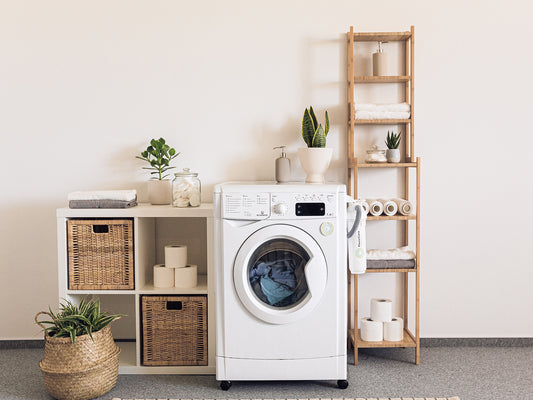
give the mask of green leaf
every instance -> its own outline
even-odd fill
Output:
[[[325,134],[327,138],[327,136],[329,131],[330,125],[329,116],[327,110],[325,113]]]
[[[326,144],[326,136],[324,130],[320,124],[313,138],[312,143],[312,147],[324,148]]]
[[[312,147],[312,142],[315,131],[313,123],[312,118],[308,109],[306,108],[304,112],[303,118],[302,121],[302,135],[303,139],[307,145],[308,147]]]
[[[174,156],[176,152],[177,151],[173,148],[172,147],[169,151],[169,155],[172,156]]]
[[[313,124],[313,131],[316,132],[318,125],[317,119],[316,117],[313,109],[311,105],[310,107],[309,111]]]

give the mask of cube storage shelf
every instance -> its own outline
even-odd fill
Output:
[[[204,204],[195,208],[177,208],[169,206],[154,206],[146,204],[140,204],[135,207],[124,209],[76,209],[62,208],[57,210],[58,268],[59,298],[78,302],[85,296],[96,296],[100,298],[104,309],[112,313],[128,314],[112,325],[113,334],[121,350],[119,365],[119,374],[215,374],[214,270],[213,247],[213,204]],[[69,289],[69,270],[67,225],[70,220],[131,220],[133,225],[133,285],[131,289]],[[163,365],[151,366],[143,365],[143,338],[142,299],[146,296],[174,297],[184,299],[199,297],[204,299],[206,307],[204,321],[198,321],[199,325],[193,327],[200,341],[190,344],[197,352],[195,361],[188,361],[188,365]],[[153,288],[153,265],[164,263],[164,245],[178,243],[187,245],[189,262],[199,266],[198,286],[188,289],[173,288],[163,289]]]

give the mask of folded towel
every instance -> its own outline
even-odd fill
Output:
[[[109,208],[107,209],[116,208],[128,208],[133,207],[138,205],[136,199],[131,201],[117,200],[104,199],[100,200],[69,200],[69,208],[75,209],[98,208]]]
[[[376,119],[410,119],[410,112],[386,111],[355,111],[355,119],[375,120]]]
[[[402,268],[415,268],[415,259],[410,259],[408,260],[367,260],[367,269],[381,269]]]
[[[355,111],[370,111],[393,112],[410,112],[410,105],[404,102],[404,103],[383,104],[361,103],[355,103]]]
[[[108,190],[104,191],[79,191],[73,192],[68,194],[68,201],[77,200],[106,200],[129,201],[133,201],[137,199],[137,195],[136,190]]]
[[[392,201],[396,203],[398,207],[398,212],[403,215],[410,215],[412,212],[413,207],[412,206],[411,202],[408,201],[404,199],[398,198],[393,198]]]
[[[405,260],[414,259],[417,255],[409,247],[405,246],[399,248],[384,250],[386,249],[369,249],[367,252],[367,260]]]

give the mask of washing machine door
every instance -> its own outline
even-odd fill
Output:
[[[291,225],[277,224],[265,227],[255,232],[247,238],[239,250],[235,259],[234,268],[234,283],[239,299],[248,311],[256,317],[271,324],[285,324],[297,321],[309,314],[320,301],[325,291],[327,280],[327,264],[323,253],[316,241],[307,233],[301,229]]]

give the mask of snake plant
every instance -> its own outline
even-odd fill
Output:
[[[385,142],[388,149],[397,149],[399,146],[401,139],[400,134],[401,136],[401,132],[400,131],[397,135],[396,133],[387,131],[387,138]]]
[[[76,337],[87,334],[92,338],[92,333],[96,332],[102,329],[110,323],[123,316],[122,314],[111,315],[100,310],[100,303],[99,299],[86,300],[84,297],[77,306],[66,299],[65,303],[60,304],[60,311],[55,314],[49,306],[49,313],[45,313],[51,318],[51,321],[37,321],[39,325],[46,324],[51,325],[43,329],[49,336],[56,337],[70,337],[74,345]]]
[[[308,147],[313,147],[324,148],[326,145],[326,139],[329,131],[330,125],[328,113],[326,110],[325,115],[325,127],[323,128],[321,124],[319,125],[313,109],[310,105],[309,109],[306,108],[303,115],[302,124],[302,136],[304,140]]]

